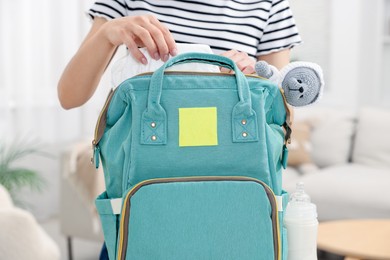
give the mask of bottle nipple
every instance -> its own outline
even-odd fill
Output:
[[[288,201],[292,202],[303,203],[310,203],[311,201],[310,197],[304,190],[304,183],[302,182],[300,182],[296,184],[296,190],[292,195],[291,193],[290,200]]]

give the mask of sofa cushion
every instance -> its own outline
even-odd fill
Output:
[[[356,139],[353,154],[353,160],[354,162],[377,167],[388,167],[390,175],[390,110],[375,108],[362,108],[359,114],[357,129]]]
[[[37,222],[33,215],[28,211],[15,207],[9,208],[0,208],[0,259],[11,259],[15,260],[22,259],[57,260],[61,259],[59,246],[55,242]]]
[[[329,220],[351,218],[388,218],[390,215],[390,191],[389,187],[390,179],[390,173],[388,169],[373,168],[369,166],[354,164],[349,164],[330,167],[312,174],[307,174],[298,180],[305,182],[305,191],[310,195],[312,202],[317,205],[318,215],[320,220]],[[293,192],[294,190],[291,184],[285,184],[288,192]]]
[[[33,215],[28,211],[15,207],[7,190],[0,184],[0,259],[31,259],[54,260],[60,259],[60,251],[57,244],[55,242],[44,230],[37,222]]]
[[[351,111],[332,108],[321,108],[308,106],[307,108],[296,110],[296,121],[304,121],[308,122],[312,125],[311,140],[311,158],[314,164],[320,167],[325,167],[337,164],[344,164],[348,162],[351,156],[352,138],[355,126],[355,114]]]

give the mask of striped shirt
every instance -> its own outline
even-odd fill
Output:
[[[289,48],[300,43],[301,39],[289,6],[288,0],[215,0],[211,1],[201,0],[99,0],[86,12],[92,17],[103,17],[109,20],[120,17],[152,14],[170,30],[176,42],[181,43],[196,43],[209,45],[214,53],[218,54],[233,49],[248,53],[248,55],[254,57]]]

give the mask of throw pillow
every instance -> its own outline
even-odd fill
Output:
[[[389,137],[390,129],[390,109],[370,108],[362,108],[358,117],[358,122],[356,138],[353,154],[353,162],[360,163],[366,165],[378,167],[386,167],[390,168],[390,141]]]
[[[296,109],[295,117],[299,123],[300,121],[309,122],[311,127],[310,139],[311,147],[311,159],[315,165],[321,168],[339,164],[347,164],[351,156],[351,151],[352,137],[354,133],[356,116],[354,111],[346,109],[324,107],[312,106]]]

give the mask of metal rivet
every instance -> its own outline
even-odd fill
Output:
[[[249,135],[245,132],[243,132],[242,135],[243,137],[247,137]]]
[[[152,128],[155,128],[156,127],[156,123],[154,122],[152,122],[151,125]]]
[[[151,135],[151,140],[154,141],[158,140],[157,139],[157,138],[154,134],[152,137]]]
[[[246,125],[247,121],[244,119],[241,121],[242,125]]]

